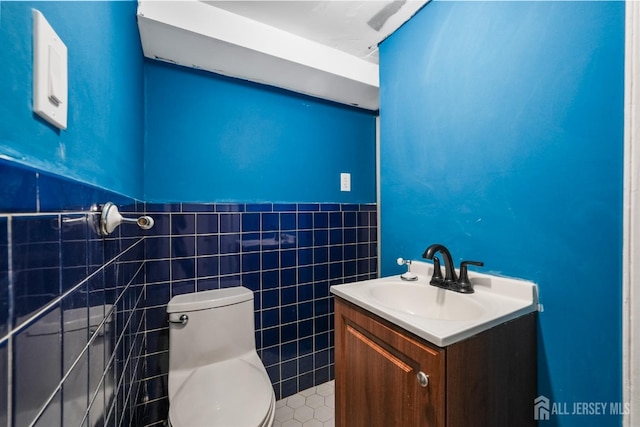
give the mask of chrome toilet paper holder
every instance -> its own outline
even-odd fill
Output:
[[[154,221],[152,217],[145,215],[135,218],[126,218],[121,215],[117,206],[111,202],[107,202],[102,207],[101,215],[99,223],[99,233],[103,236],[108,236],[120,225],[124,223],[137,224],[142,229],[147,230],[152,228],[154,224]]]

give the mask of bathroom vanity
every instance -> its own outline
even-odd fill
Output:
[[[428,265],[415,283],[402,282],[398,276],[331,287],[335,297],[335,343],[336,427],[407,427],[411,426],[484,427],[520,427],[537,424],[533,417],[533,402],[537,395],[536,339],[537,289],[534,284],[513,280],[505,286],[502,278],[475,274],[476,294],[453,296],[450,292],[429,286]],[[416,312],[419,306],[428,307],[426,312]]]

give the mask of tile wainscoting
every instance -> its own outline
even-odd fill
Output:
[[[143,375],[144,325],[144,237],[136,227],[121,227],[111,236],[102,239],[94,230],[93,224],[98,215],[91,211],[92,204],[113,201],[119,205],[124,215],[136,216],[145,206],[134,200],[103,190],[51,176],[2,161],[0,167],[3,187],[0,193],[0,426],[16,427],[31,426],[120,426],[137,425],[136,404],[144,398],[139,379]]]
[[[5,187],[0,197],[0,426],[96,426],[160,426],[167,417],[168,333],[165,309],[170,298],[176,294],[243,285],[254,292],[257,349],[280,399],[333,379],[333,299],[328,292],[330,285],[377,277],[377,223],[376,204],[288,203],[145,204],[113,193],[0,161],[0,172]],[[93,230],[91,204],[114,201],[126,215],[135,216],[147,213],[155,219],[155,226],[146,232],[130,225],[118,227],[113,235],[102,239]]]
[[[333,299],[328,291],[330,285],[377,277],[377,227],[375,205],[341,204],[215,204],[147,205],[147,212],[156,219],[156,225],[145,239],[146,255],[146,368],[143,383],[148,399],[144,404],[149,424],[167,418],[168,329],[166,321],[166,304],[172,296],[183,293],[243,285],[254,292],[256,337],[257,349],[271,379],[278,399],[333,379]]]

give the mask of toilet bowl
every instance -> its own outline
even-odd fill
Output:
[[[275,412],[275,395],[269,378],[255,348],[253,304],[253,293],[244,287],[236,287],[175,296],[169,303],[167,309],[170,325],[169,342],[169,424],[173,427],[203,427],[207,426],[238,427],[270,427],[273,423]]]

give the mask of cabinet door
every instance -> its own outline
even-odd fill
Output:
[[[444,359],[443,350],[431,347],[409,336],[398,328],[336,297],[335,309],[336,323],[335,367],[336,383],[336,427],[432,427],[444,425]],[[428,376],[428,386],[422,387],[417,378],[420,371]]]

